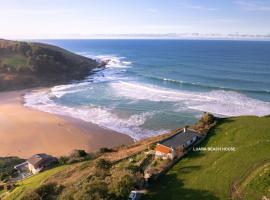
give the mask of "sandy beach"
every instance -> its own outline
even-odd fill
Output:
[[[43,112],[29,108],[23,106],[23,96],[26,91],[13,91],[11,92],[4,92],[0,93],[0,157],[7,156],[18,156],[23,158],[27,158],[36,153],[45,153],[57,156],[68,154],[72,149],[84,149],[89,152],[97,149],[101,147],[111,147],[123,144],[129,144],[133,142],[133,139],[126,135],[109,130],[101,128],[99,126],[75,119],[63,117]]]

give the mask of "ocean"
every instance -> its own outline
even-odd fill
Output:
[[[25,95],[25,105],[47,112],[69,116],[93,123],[105,128],[114,130],[128,135],[136,140],[163,133],[176,128],[196,122],[201,116],[203,112],[209,112],[221,117],[228,116],[251,115],[263,116],[270,114],[270,42],[252,41],[170,40],[41,40],[43,42],[59,46],[78,54],[99,60],[109,60],[108,64],[104,70],[97,69],[83,81],[53,87],[46,91],[30,92]]]

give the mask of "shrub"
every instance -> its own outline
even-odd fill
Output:
[[[72,151],[70,155],[70,157],[77,158],[79,158],[87,156],[87,152],[86,154],[85,150],[76,150],[76,149]]]
[[[60,186],[55,183],[46,183],[48,184],[44,184],[37,188],[33,190],[28,190],[24,195],[22,198],[22,200],[41,200],[39,199],[46,200],[52,200],[56,199],[58,194],[60,193],[63,188],[64,187]]]
[[[84,182],[79,190],[75,193],[74,198],[74,199],[87,200],[105,200],[109,199],[107,184],[103,181],[99,179],[95,178],[94,179],[90,179],[92,180],[88,182]]]
[[[21,163],[25,161],[24,159],[21,159],[17,157],[0,157],[0,181],[7,182],[9,179],[11,177],[15,175],[16,175],[16,169],[15,171],[14,166]]]
[[[213,115],[209,113],[207,113],[205,112],[200,120],[202,123],[206,124],[210,124],[214,123],[215,119],[214,115]]]
[[[109,192],[117,197],[115,198],[117,199],[126,199],[128,196],[130,192],[137,184],[137,178],[133,174],[128,171],[118,171],[114,173],[113,174],[111,177],[109,187]]]
[[[150,150],[154,150],[156,146],[156,145],[157,144],[154,143],[150,144],[148,149]]]
[[[28,190],[21,199],[22,200],[40,200],[41,198],[39,194],[34,190]]]
[[[65,156],[60,156],[62,157],[58,158],[59,163],[62,165],[67,164],[69,158]]]
[[[127,170],[129,170],[133,173],[139,172],[140,171],[140,167],[136,165],[135,165],[132,163],[131,163],[127,166]]]
[[[110,169],[112,165],[110,161],[106,160],[101,158],[102,159],[98,159],[95,164],[96,168],[100,169],[109,170]]]
[[[103,147],[99,149],[99,153],[103,153],[112,152],[115,150],[109,148]]]

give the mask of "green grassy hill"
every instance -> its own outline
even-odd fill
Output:
[[[65,83],[72,80],[84,79],[89,74],[91,69],[101,66],[100,64],[93,60],[70,52],[58,47],[50,45],[38,43],[3,40],[0,39],[0,91],[4,90],[21,89],[38,86],[48,86],[61,83]]]
[[[249,169],[253,166],[270,158],[270,117],[253,117],[242,117],[223,119],[218,124],[210,133],[208,139],[200,146],[209,147],[236,147],[236,151],[232,152],[211,152],[207,151],[201,152],[196,151],[192,152],[184,158],[156,183],[151,187],[150,192],[145,198],[151,200],[172,200],[176,199],[187,200],[227,200],[230,196],[230,187],[233,181],[237,180]],[[269,196],[269,186],[268,192],[264,189],[257,189],[262,185],[266,185],[263,180],[267,179],[260,178],[258,181],[254,180],[252,187],[256,189],[260,198],[264,195]],[[247,190],[251,190],[249,187]],[[267,180],[269,181],[269,176]]]
[[[242,199],[250,200],[254,200],[263,199],[262,197],[267,197],[269,200],[270,196],[270,161],[267,162],[262,164],[257,167],[251,172],[246,174],[242,180],[237,185],[238,191],[240,192]]]

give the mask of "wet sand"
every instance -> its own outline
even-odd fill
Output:
[[[0,157],[7,156],[18,156],[23,158],[27,158],[36,153],[45,153],[57,156],[65,155],[74,149],[83,149],[89,152],[99,149],[101,147],[112,147],[124,144],[129,144],[133,142],[132,138],[126,135],[102,128],[94,124],[71,118],[59,116],[25,107],[23,105],[23,96],[26,91],[13,91],[11,92],[4,92],[0,93]]]

